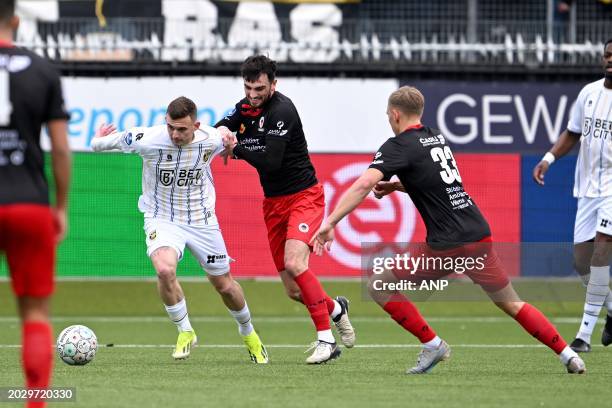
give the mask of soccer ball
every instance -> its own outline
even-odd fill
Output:
[[[96,336],[92,330],[85,326],[81,325],[72,325],[63,330],[58,337],[56,345],[59,356],[61,360],[70,365],[84,365],[92,361],[96,353],[98,344]]]

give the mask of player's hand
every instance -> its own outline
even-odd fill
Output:
[[[533,178],[536,183],[540,185],[544,185],[544,177],[550,166],[550,164],[542,159],[534,168],[533,173]]]
[[[64,240],[67,230],[67,214],[65,208],[61,208],[53,207],[52,212],[54,224],[56,231],[56,242],[58,243]]]
[[[395,182],[389,181],[379,181],[374,187],[372,190],[376,198],[379,199],[395,191],[396,191],[395,186]]]
[[[311,239],[310,243],[313,247],[313,251],[316,255],[320,256],[323,254],[323,250],[331,251],[331,245],[334,240],[334,228],[329,223],[324,223],[319,230],[315,236]]]
[[[102,137],[107,136],[115,132],[116,132],[117,128],[112,124],[108,124],[104,123],[100,127],[96,132],[94,136],[94,138]]]

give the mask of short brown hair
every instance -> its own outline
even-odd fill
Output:
[[[183,118],[189,116],[195,120],[197,116],[197,108],[195,103],[191,99],[181,96],[172,101],[168,106],[166,113],[170,118],[175,120]]]
[[[255,55],[247,58],[243,63],[241,67],[241,71],[242,77],[248,81],[253,82],[257,80],[262,73],[266,74],[270,82],[274,81],[276,74],[277,65],[275,61],[263,55]]]
[[[389,106],[396,108],[405,114],[411,116],[415,115],[420,116],[423,114],[424,106],[424,97],[420,91],[417,88],[409,86],[403,86],[392,93],[389,97],[388,102]]]

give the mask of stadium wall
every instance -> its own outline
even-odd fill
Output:
[[[571,191],[574,157],[560,159],[550,174],[545,188],[537,188],[531,180],[531,169],[565,126],[569,110],[581,84],[492,83],[437,81],[422,81],[412,83],[422,89],[428,102],[424,122],[445,130],[453,147],[467,189],[491,223],[494,241],[513,243],[517,249],[507,266],[511,275],[538,276],[568,276],[570,262],[560,266],[559,260],[567,255],[565,247],[558,251],[549,245],[539,258],[519,247],[519,243],[571,242],[575,204]],[[74,156],[74,171],[70,211],[70,234],[59,250],[58,276],[66,277],[155,277],[146,255],[141,215],[137,210],[141,164],[139,157],[118,153],[93,154],[88,143],[101,122],[112,121],[121,128],[162,123],[165,104],[174,97],[183,94],[194,97],[200,109],[200,119],[205,123],[213,123],[225,114],[240,97],[241,84],[239,78],[217,77],[127,79],[65,78],[64,83],[67,104],[72,114],[69,130]],[[375,150],[390,134],[384,113],[387,95],[403,81],[308,78],[283,78],[279,83],[279,90],[291,96],[301,114],[318,176],[325,188],[327,205],[332,207],[351,183],[368,165]],[[233,161],[226,168],[218,159],[213,165],[217,191],[217,210],[231,256],[236,260],[232,271],[238,276],[277,276],[269,252],[260,208],[262,196],[256,172],[242,161]],[[407,195],[394,194],[387,201],[370,198],[338,227],[338,236],[332,253],[321,258],[313,257],[313,268],[319,275],[333,277],[360,276],[360,242],[424,240],[424,227]],[[178,269],[181,276],[199,276],[202,270],[189,254]],[[6,275],[6,267],[1,265],[0,275]]]

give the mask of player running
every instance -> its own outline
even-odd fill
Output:
[[[585,373],[585,365],[578,355],[568,346],[556,329],[537,308],[519,299],[505,273],[492,247],[489,226],[476,205],[463,188],[461,177],[451,150],[440,132],[422,125],[421,121],[424,105],[424,97],[416,88],[404,86],[391,94],[388,101],[387,116],[395,137],[388,139],[377,152],[371,165],[353,184],[341,199],[313,240],[315,252],[322,254],[324,246],[329,250],[334,237],[334,228],[340,220],[357,207],[372,189],[378,198],[395,191],[408,193],[422,217],[427,229],[427,244],[422,244],[414,253],[428,259],[481,258],[482,268],[466,273],[474,282],[479,284],[498,307],[512,317],[528,332],[559,355],[562,362],[570,373]],[[450,357],[450,348],[427,323],[414,304],[396,290],[378,290],[371,284],[370,292],[377,303],[399,324],[418,338],[424,346],[416,363],[407,373],[419,374],[428,372],[439,362]],[[395,283],[399,280],[420,281],[440,278],[454,272],[454,268],[446,269],[420,270],[405,272],[389,269],[379,279]],[[394,175],[398,175],[398,182],[387,181]]]
[[[50,384],[53,362],[53,338],[49,315],[49,304],[54,288],[54,274],[56,246],[66,235],[68,195],[71,166],[71,157],[67,134],[67,114],[64,105],[59,75],[51,65],[32,52],[15,47],[12,40],[20,20],[15,14],[15,0],[3,0],[0,4],[0,252],[6,253],[13,292],[16,296],[22,331],[22,363],[27,389],[46,389]],[[49,190],[44,169],[44,156],[40,144],[41,125],[46,123],[51,143],[52,168],[55,181],[55,205],[49,205]],[[26,407],[44,407],[46,402],[29,400]]]
[[[601,339],[602,345],[607,346],[612,343],[612,293],[610,289],[610,257],[612,251],[612,173],[609,168],[612,157],[612,149],[610,143],[612,136],[612,39],[609,39],[604,46],[603,60],[606,77],[586,85],[581,91],[573,107],[567,127],[550,151],[546,153],[540,162],[533,170],[533,178],[540,185],[544,185],[544,176],[552,163],[572,150],[576,143],[581,142],[575,172],[574,195],[578,200],[574,232],[574,261],[575,267],[587,289],[583,312],[583,317],[576,336],[571,346],[576,352],[590,352],[592,334],[603,306],[607,309],[606,321]]]
[[[270,247],[275,264],[289,297],[306,305],[317,331],[317,341],[312,344],[314,351],[305,361],[310,364],[320,364],[336,358],[341,354],[330,328],[329,316],[333,319],[344,346],[351,348],[355,342],[355,332],[348,318],[349,301],[341,295],[332,300],[325,292],[319,281],[308,265],[311,249],[309,242],[323,220],[325,207],[323,187],[318,182],[308,154],[307,144],[298,112],[290,99],[276,90],[276,62],[263,55],[248,57],[241,66],[246,97],[237,103],[234,111],[215,125],[224,135],[228,149],[236,158],[243,159],[257,169],[265,197],[263,208]]]
[[[230,275],[230,261],[215,213],[215,202],[216,196],[210,166],[212,159],[223,151],[222,139],[217,130],[208,126],[200,126],[195,103],[188,98],[180,97],[169,103],[166,114],[166,125],[147,127],[137,127],[117,133],[113,125],[102,125],[92,141],[93,151],[118,149],[127,153],[138,153],[143,160],[142,186],[143,190],[138,203],[139,210],[144,213],[144,228],[146,236],[147,252],[157,273],[159,293],[169,317],[177,326],[179,333],[178,339],[172,356],[176,359],[186,359],[190,354],[191,347],[197,343],[197,336],[189,321],[185,296],[176,277],[177,264],[182,258],[186,246],[197,259],[238,325],[238,329],[253,362],[260,364],[268,363],[268,356],[265,348],[253,327],[250,312],[241,287]]]

